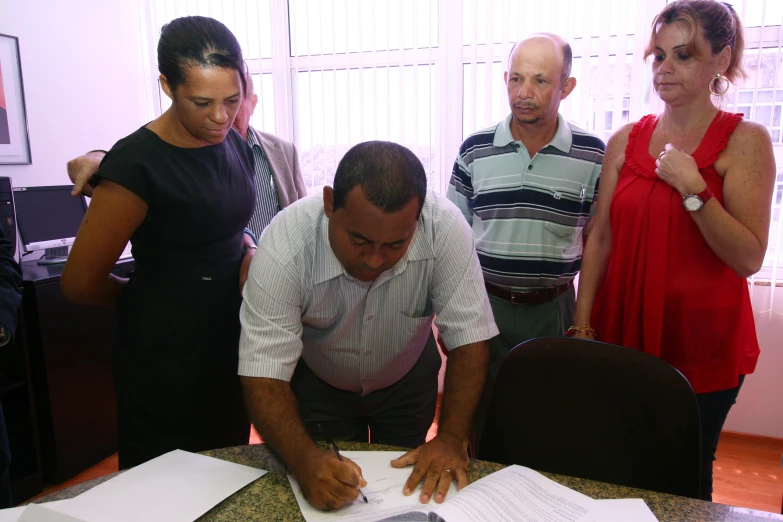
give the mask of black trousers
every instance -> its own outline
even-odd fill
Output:
[[[434,418],[437,399],[438,376],[441,360],[434,338],[431,336],[416,364],[400,381],[386,388],[374,391],[365,396],[336,388],[319,379],[300,358],[291,382],[291,387],[298,402],[300,415],[309,433],[314,440],[322,440],[316,425],[321,424],[329,436],[337,441],[372,442],[414,448],[424,443]]]
[[[699,407],[702,429],[701,433],[702,443],[702,479],[700,496],[701,500],[711,501],[713,488],[713,464],[721,432],[730,409],[736,402],[737,397],[746,376],[742,375],[739,379],[739,385],[730,389],[696,395]]]

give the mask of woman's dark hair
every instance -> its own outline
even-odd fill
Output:
[[[425,172],[422,163],[414,153],[400,144],[382,141],[368,141],[350,148],[338,165],[333,184],[334,202],[334,210],[344,207],[347,194],[357,185],[361,187],[368,201],[385,212],[395,212],[407,205],[414,198],[418,198],[418,217],[423,206],[426,195],[427,183]]]
[[[748,77],[743,69],[741,61],[744,49],[744,40],[743,27],[738,15],[731,5],[714,0],[677,0],[667,5],[653,20],[651,36],[644,56],[645,60],[655,52],[655,38],[661,26],[679,22],[689,27],[690,35],[687,47],[687,52],[696,57],[695,42],[699,27],[713,54],[719,53],[725,46],[729,46],[731,50],[731,59],[729,65],[723,75],[730,81]]]
[[[176,18],[161,28],[161,35],[157,49],[157,54],[160,73],[164,76],[173,93],[179,85],[185,83],[185,76],[188,68],[196,66],[205,67],[217,67],[236,70],[239,75],[244,94],[246,89],[245,66],[240,45],[233,33],[222,23],[212,18],[197,16]]]

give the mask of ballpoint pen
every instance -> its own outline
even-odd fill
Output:
[[[317,426],[319,431],[321,435],[324,439],[326,443],[330,446],[340,461],[344,461],[344,460],[339,451],[339,450],[333,440],[329,437],[320,423]],[[360,489],[359,490],[360,494],[365,503],[369,503],[366,497]]]

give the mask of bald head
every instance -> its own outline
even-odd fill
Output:
[[[246,90],[244,95],[234,121],[233,126],[240,134],[243,138],[247,139],[247,135],[249,128],[249,123],[258,101],[258,97],[254,93],[254,85],[251,75],[246,68],[245,76]]]
[[[510,71],[515,60],[521,57],[524,58],[531,54],[535,54],[548,60],[555,60],[561,72],[561,80],[563,84],[571,76],[572,62],[572,51],[570,45],[561,37],[557,34],[541,32],[543,33],[534,33],[519,41],[513,46],[510,52],[507,66]]]
[[[246,68],[245,74],[246,92],[246,96],[252,96],[254,93],[254,85],[252,77],[249,71],[250,70]]]

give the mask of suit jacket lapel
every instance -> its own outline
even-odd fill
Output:
[[[283,152],[277,143],[267,139],[260,133],[254,129],[252,129],[256,136],[266,156],[274,180],[280,206],[280,208],[284,208],[290,204],[289,190],[285,179],[280,178],[280,173],[290,170]]]

